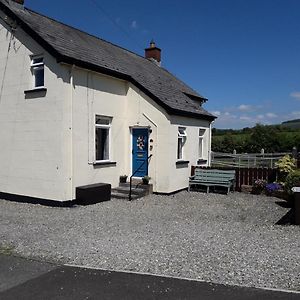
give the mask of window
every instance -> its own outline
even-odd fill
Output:
[[[198,156],[199,158],[203,158],[203,142],[205,131],[205,129],[201,129],[200,127],[199,132],[199,136],[198,151]]]
[[[111,118],[107,117],[100,116],[96,116],[95,121],[95,155],[96,161],[106,161],[110,160],[110,136],[111,122]]]
[[[182,127],[179,127],[178,130],[178,143],[177,154],[177,158],[178,160],[182,160],[183,158],[183,151],[184,145],[186,141],[186,131],[185,133],[186,128]]]
[[[37,57],[32,57],[31,64],[31,69],[33,76],[33,87],[36,88],[43,87],[44,85],[44,58],[41,56]]]

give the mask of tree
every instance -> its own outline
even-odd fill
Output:
[[[254,127],[250,136],[247,148],[249,149],[249,152],[255,153],[260,152],[262,148],[267,152],[275,152],[279,150],[279,145],[277,133],[275,129],[269,126],[265,126],[260,124],[256,124],[256,126]]]

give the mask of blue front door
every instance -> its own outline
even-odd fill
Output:
[[[149,174],[148,173],[148,129],[146,128],[136,128],[132,129],[132,173],[134,173],[141,165],[141,168],[135,173],[134,177],[142,177]]]

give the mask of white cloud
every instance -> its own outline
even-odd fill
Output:
[[[244,112],[248,112],[253,110],[253,106],[251,105],[241,104],[238,108],[238,110]]]
[[[133,20],[131,23],[131,28],[136,29],[137,29],[138,25],[136,20]]]
[[[250,121],[253,119],[251,117],[247,116],[240,116],[240,118],[239,119],[243,121]]]
[[[277,118],[277,115],[274,113],[268,112],[270,113],[266,113],[266,117],[269,118]]]
[[[297,99],[295,100],[300,100],[300,92],[297,91],[295,92],[290,93],[290,97]]]
[[[212,114],[216,116],[220,116],[221,114],[221,112],[219,111],[212,111]]]
[[[262,120],[266,117],[262,114],[258,115],[257,114],[257,118],[258,120]]]

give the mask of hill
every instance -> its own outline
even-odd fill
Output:
[[[282,126],[287,127],[294,129],[300,129],[300,119],[293,119],[295,120],[290,120],[283,122],[282,121]]]
[[[231,153],[234,149],[239,153],[251,153],[259,152],[263,147],[266,152],[291,152],[295,145],[300,150],[300,119],[298,120],[291,120],[279,125],[264,125],[258,124],[252,128],[245,128],[236,130],[230,129],[213,129],[212,134],[212,150],[218,152],[227,152]],[[297,123],[299,123],[299,127],[295,127]]]

